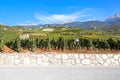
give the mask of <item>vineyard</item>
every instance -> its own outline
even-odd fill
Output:
[[[34,51],[36,49],[47,50],[51,49],[55,50],[59,50],[63,51],[66,50],[66,49],[71,51],[74,50],[86,49],[87,50],[91,49],[93,50],[98,49],[107,50],[105,49],[116,50],[120,50],[120,40],[118,39],[108,38],[110,39],[94,39],[83,37],[78,38],[74,39],[75,38],[66,39],[62,37],[60,37],[56,39],[52,38],[53,39],[47,38],[38,38],[24,39],[20,40],[22,39],[17,39],[13,41],[10,41],[5,44],[6,45],[10,48],[18,52],[22,51],[20,50],[22,49],[26,49],[32,51]]]
[[[0,52],[2,52],[4,51],[4,47],[6,46],[11,49],[18,52],[21,52],[23,49],[31,51],[42,50],[46,51],[50,50],[63,51],[67,50],[69,51],[86,50],[120,50],[120,44],[119,35],[109,34],[103,32],[97,31],[97,32],[92,30],[88,30],[80,28],[75,28],[57,27],[52,27],[39,29],[39,28],[32,29],[20,27],[6,27],[1,25],[0,28],[0,33],[1,31],[0,38]],[[48,31],[48,29],[52,30],[53,31]],[[47,28],[47,32],[46,30]]]

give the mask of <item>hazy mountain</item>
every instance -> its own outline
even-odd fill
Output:
[[[116,14],[112,16],[103,21],[91,21],[79,22],[75,23],[77,22],[67,23],[69,26],[69,24],[72,25],[68,27],[80,27],[88,29],[94,27],[113,27],[115,25],[116,26],[120,26],[120,14]]]
[[[120,14],[116,14],[110,17],[104,21],[106,24],[111,26],[112,25],[120,25]]]
[[[37,25],[27,25],[23,27],[32,28],[38,28],[52,26],[56,26],[61,27],[61,26],[65,27],[76,28],[76,27],[79,28],[77,27],[82,28],[88,29],[96,27],[96,28],[101,27],[109,27],[115,25],[115,26],[118,25],[116,26],[120,25],[120,14],[116,14],[112,16],[103,21],[92,21],[78,22],[73,22],[61,24],[49,24],[39,25],[41,24]]]
[[[43,25],[39,25],[35,24],[37,25],[20,25],[26,28],[41,28],[42,26]]]
[[[87,29],[94,27],[101,27],[106,25],[102,22],[100,21],[87,21],[85,22],[80,22],[78,25],[80,26],[75,25],[77,26],[72,26],[75,27],[79,27]]]
[[[115,25],[116,26],[120,26],[120,14],[116,14],[112,16],[103,21],[89,21],[81,22],[77,22],[67,23],[68,26],[71,27],[79,27],[89,29],[95,27],[113,27]],[[69,26],[69,25],[70,25],[71,26]]]

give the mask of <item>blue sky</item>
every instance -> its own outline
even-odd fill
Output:
[[[76,21],[80,21],[97,20],[103,20],[117,13],[120,13],[120,0],[0,0],[0,24],[13,25],[33,24],[41,24],[58,23],[63,23]]]

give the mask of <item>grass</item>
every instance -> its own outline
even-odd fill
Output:
[[[9,30],[0,30],[1,34],[0,32],[0,38],[4,37],[3,38],[4,42],[5,43],[12,40],[17,39],[15,38],[19,37],[19,35],[23,32],[21,32],[17,30],[7,29]]]
[[[113,37],[113,35],[83,35],[83,37],[93,38],[97,39],[95,38],[105,39]]]
[[[71,28],[65,28],[61,27],[63,28],[57,27],[59,28],[53,27],[54,29],[54,31],[50,32],[45,32],[41,30],[43,29],[32,29],[32,30],[21,28],[17,27],[19,28],[13,27],[10,28],[10,26],[7,30],[3,30],[3,28],[0,28],[0,33],[1,31],[0,38],[3,36],[4,40],[4,44],[5,43],[9,41],[13,40],[19,37],[20,34],[27,33],[37,33],[42,34],[40,33],[45,34],[47,34],[49,38],[55,38],[62,37],[66,39],[71,38],[77,38],[81,36],[83,37],[94,38],[98,38],[102,39],[111,38],[111,37],[116,39],[120,38],[119,36],[120,36],[120,35],[116,35],[118,36],[110,34],[109,35],[107,34],[101,34],[100,32],[95,32],[90,30],[86,30],[79,28],[72,29],[74,28],[70,29]],[[61,34],[64,32],[68,33],[71,32],[75,34],[73,35],[68,35],[70,34],[66,35]],[[4,32],[4,35],[2,35],[2,32]],[[99,35],[95,34],[97,33],[100,33]],[[24,30],[21,32],[20,29]]]

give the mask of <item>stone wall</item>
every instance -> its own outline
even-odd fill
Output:
[[[75,53],[77,54],[73,53],[74,54],[70,53],[72,54],[64,53],[49,52],[39,53],[34,53],[29,52],[25,53],[10,53],[12,54],[4,53],[0,53],[0,65],[35,65],[42,66],[57,65],[63,65],[67,66],[65,65],[71,66],[71,65],[75,66],[73,65],[78,66],[120,66],[120,54],[86,54],[78,53],[80,54]]]

